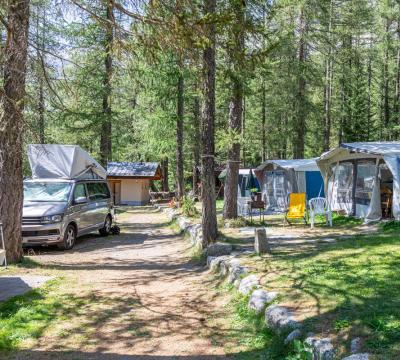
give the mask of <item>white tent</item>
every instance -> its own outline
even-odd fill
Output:
[[[381,193],[387,193],[392,194],[392,216],[396,219],[400,220],[400,179],[399,175],[400,163],[400,142],[358,142],[356,143],[343,143],[337,148],[323,154],[317,161],[319,167],[323,176],[325,185],[325,191],[332,210],[337,211],[344,211],[347,215],[352,215],[370,220],[379,220],[382,216]]]
[[[107,175],[106,170],[85,151],[78,146],[74,145],[35,144],[28,146],[28,156],[33,178],[51,178],[74,179],[78,178],[93,179],[105,179]]]
[[[268,210],[283,212],[287,207],[288,195],[293,192],[302,192],[306,193],[308,199],[318,196],[324,196],[323,181],[319,169],[316,162],[316,158],[310,159],[278,160],[268,160],[255,169],[255,173],[262,189],[263,194]]]

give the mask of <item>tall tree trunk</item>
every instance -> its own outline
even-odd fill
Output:
[[[176,132],[176,196],[179,202],[183,198],[184,194],[184,183],[183,148],[183,135],[184,101],[184,80],[182,70],[182,64],[179,69],[179,74],[177,86],[177,109]]]
[[[262,162],[263,164],[266,160],[267,156],[266,147],[266,89],[265,82],[263,79],[262,84],[262,107],[261,111],[262,123],[262,127],[261,132],[262,130],[262,136],[261,138],[262,142],[262,154],[261,152],[262,158]]]
[[[200,100],[197,95],[194,100],[194,125],[193,123],[194,128],[193,151],[193,177],[193,181],[192,185],[193,193],[197,195],[198,191],[199,178],[199,174],[198,169],[200,165],[200,108]]]
[[[235,20],[233,28],[233,42],[235,46],[230,53],[231,55],[230,61],[233,67],[231,79],[232,87],[231,97],[229,107],[229,128],[236,136],[240,134],[242,126],[243,102],[243,79],[240,73],[243,71],[244,33],[244,2],[241,0],[232,0],[233,9],[235,14]],[[231,146],[228,152],[227,170],[226,174],[224,194],[224,202],[223,215],[224,219],[232,219],[237,218],[237,208],[238,182],[240,159],[240,141],[234,141]]]
[[[371,93],[372,77],[372,63],[371,54],[369,54],[368,63],[368,69],[367,67],[368,75],[367,85],[368,89],[368,95],[367,99],[368,103],[367,108],[367,125],[366,123],[367,129],[367,141],[370,141],[372,121],[372,116],[371,109],[372,105],[371,103],[371,99],[372,91]]]
[[[329,15],[328,32],[328,51],[327,56],[325,60],[325,73],[324,96],[324,139],[323,150],[327,152],[330,148],[331,119],[331,107],[332,85],[332,33],[333,11],[333,0],[331,0],[330,5]]]
[[[216,12],[216,0],[204,0],[204,14],[209,21],[204,25],[205,34],[208,39],[208,43],[203,52],[203,104],[201,124],[202,155],[201,160],[202,194],[202,218],[203,248],[217,239],[217,230],[215,182],[215,170],[214,157],[215,149],[214,134],[215,112],[215,73],[216,69],[215,56],[215,25],[213,21],[213,17]]]
[[[37,62],[37,66],[38,102],[37,106],[38,114],[38,122],[39,142],[44,145],[45,141],[45,120],[44,85],[44,76],[43,72],[45,71],[44,66],[44,53],[43,53],[45,45],[45,14],[46,10],[44,5],[42,5],[43,9],[43,22],[41,32],[40,29],[40,9],[41,7],[38,3],[37,8],[36,30]]]
[[[395,90],[394,109],[395,117],[396,121],[396,125],[399,126],[400,124],[400,44],[400,20],[398,20],[397,23],[397,41],[398,45],[397,46],[396,67],[396,81]],[[399,132],[397,130],[397,137]]]
[[[305,97],[306,85],[305,72],[306,50],[305,36],[306,32],[306,21],[305,16],[304,9],[303,6],[300,13],[299,24],[299,37],[298,58],[299,70],[298,84],[297,103],[295,131],[294,148],[294,158],[303,158],[304,156],[305,128],[306,124],[306,101]]]
[[[389,28],[390,24],[389,19],[386,19],[385,34],[386,41],[385,42],[384,67],[383,65],[384,79],[383,89],[384,91],[383,95],[384,97],[383,103],[384,109],[384,118],[385,140],[389,140],[390,136],[390,132],[386,130],[388,130],[390,119],[389,96],[389,39]]]
[[[24,128],[23,113],[24,104],[28,38],[29,20],[29,0],[11,1],[8,11],[8,25],[4,64],[4,88],[0,90],[0,218],[4,226],[4,236],[6,243],[7,257],[9,262],[19,261],[22,257],[22,234],[21,230],[23,197],[23,188],[22,149]]]
[[[107,18],[105,40],[104,45],[105,57],[104,61],[105,69],[103,84],[104,88],[103,95],[103,117],[101,125],[100,150],[100,159],[102,164],[106,166],[107,161],[111,160],[112,156],[112,115],[111,100],[112,90],[111,83],[113,68],[113,60],[112,56],[113,40],[114,35],[113,32],[114,21],[113,4],[113,0],[107,1],[106,20]]]
[[[162,183],[162,191],[165,192],[169,192],[169,188],[168,171],[168,161],[169,163],[168,156],[161,161]]]
[[[242,149],[242,160],[243,166],[245,169],[247,165],[246,160],[246,145],[245,141],[246,129],[246,99],[244,95],[243,94],[243,99],[242,104],[243,102],[242,109],[242,118],[241,137],[243,142]]]

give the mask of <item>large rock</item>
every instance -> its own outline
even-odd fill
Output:
[[[229,255],[232,251],[232,246],[231,244],[219,243],[215,243],[210,245],[207,247],[207,256],[218,256]]]
[[[177,223],[181,231],[186,231],[191,224],[190,220],[185,217],[182,216],[177,218]]]
[[[350,356],[344,358],[341,360],[369,360],[369,354],[367,353],[362,353],[358,354],[354,354]]]
[[[259,289],[255,290],[254,290],[249,300],[249,301],[248,305],[249,309],[255,310],[258,313],[262,313],[265,309],[267,305],[267,304],[271,302],[277,298],[278,294],[277,292],[269,292],[265,290]]]
[[[190,240],[193,246],[194,245],[202,245],[202,240],[203,238],[202,233],[202,229],[201,224],[194,224],[190,226],[187,229],[190,235]]]
[[[229,268],[229,272],[228,281],[229,283],[234,284],[238,279],[240,282],[241,277],[247,273],[247,268],[243,266],[239,265],[238,266],[234,266]]]
[[[174,219],[178,218],[179,214],[178,210],[176,209],[168,209],[166,212],[167,215],[170,221],[174,220]]]
[[[248,295],[249,293],[260,285],[259,276],[253,274],[245,277],[240,281],[238,290],[241,294]]]
[[[351,342],[350,348],[350,352],[353,354],[359,353],[361,349],[361,338],[359,337],[355,337]]]
[[[300,323],[295,320],[293,315],[291,311],[283,306],[275,305],[271,305],[266,309],[265,316],[265,321],[268,326],[273,330],[279,333],[296,329],[301,327]]]
[[[284,343],[286,345],[294,341],[295,340],[299,339],[301,337],[302,333],[300,329],[295,329],[285,338]]]
[[[256,228],[255,231],[255,240],[254,244],[255,252],[261,254],[266,253],[270,253],[270,248],[267,237],[265,228]]]
[[[233,268],[241,266],[241,264],[239,260],[234,258],[229,257],[225,260],[223,260],[220,264],[220,273],[222,276],[226,276],[230,273]]]
[[[305,341],[305,343],[309,345],[312,349],[313,353],[313,360],[333,360],[335,357],[335,352],[330,338],[324,338],[320,339],[313,337],[308,337]]]
[[[211,271],[215,272],[219,270],[222,263],[223,262],[228,260],[229,258],[229,256],[221,256],[217,257],[209,256],[207,257],[208,265]],[[209,259],[211,260],[208,260]]]

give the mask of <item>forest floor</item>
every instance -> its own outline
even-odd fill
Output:
[[[26,259],[21,266],[13,267],[0,275],[47,275],[56,278],[43,288],[33,290],[25,296],[3,303],[0,307],[0,347],[7,350],[0,357],[10,359],[207,359],[228,358],[224,350],[229,341],[234,342],[237,331],[229,322],[217,321],[229,317],[227,305],[229,301],[226,294],[209,286],[213,280],[204,267],[197,264],[190,257],[189,244],[170,227],[165,216],[151,208],[130,209],[118,218],[122,229],[121,235],[105,237],[93,235],[80,239],[73,250],[61,252],[54,249],[42,249]]]

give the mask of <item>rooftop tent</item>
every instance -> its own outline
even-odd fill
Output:
[[[306,193],[307,200],[319,196],[324,196],[324,189],[322,176],[316,163],[316,158],[311,159],[279,160],[268,160],[254,170],[258,180],[261,185],[263,194],[268,210],[283,212],[287,207],[287,201],[289,193]]]
[[[239,169],[238,188],[238,196],[243,197],[250,197],[250,191],[252,188],[256,188],[259,190],[261,189],[259,185],[258,180],[254,177],[253,172],[251,169]],[[225,182],[227,170],[225,169],[220,173],[219,178],[224,184]]]
[[[399,175],[400,163],[400,142],[359,142],[355,143],[343,143],[338,147],[321,155],[317,162],[323,176],[329,204],[334,211],[342,211],[349,215],[353,215],[368,220],[379,220],[383,214],[382,210],[390,212],[384,216],[400,219],[400,190],[399,185],[400,179]]]
[[[33,178],[51,178],[74,179],[80,178],[85,179],[105,179],[107,174],[105,169],[85,151],[78,146],[74,145],[35,144],[28,146],[28,156]]]

